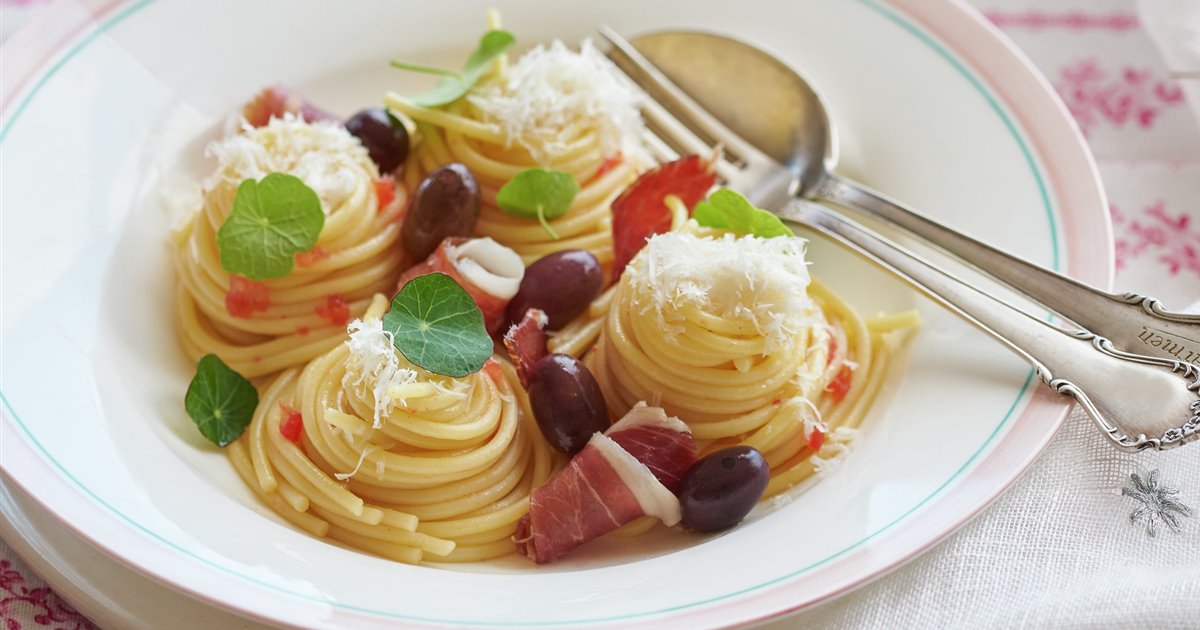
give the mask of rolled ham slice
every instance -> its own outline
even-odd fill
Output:
[[[697,458],[695,443],[686,425],[661,410],[640,404],[604,434],[595,434],[583,449],[545,485],[532,491],[529,512],[518,524],[514,539],[519,552],[539,564],[552,562],[578,546],[612,531],[642,516],[654,516],[670,527],[680,521],[679,501],[660,478],[676,484]]]
[[[534,365],[547,354],[545,328],[548,323],[548,318],[542,310],[532,308],[527,310],[520,322],[513,324],[503,337],[503,343],[513,363],[516,367],[522,386],[528,388],[529,384],[528,379]]]
[[[451,237],[444,240],[426,260],[408,269],[400,279],[397,289],[401,288],[411,279],[431,273],[438,272],[447,274],[462,286],[473,298],[483,314],[486,328],[490,334],[496,334],[506,321],[506,310],[508,303],[517,292],[524,274],[525,268],[519,254],[488,237],[471,239],[460,237]]]

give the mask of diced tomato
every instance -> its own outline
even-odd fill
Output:
[[[270,305],[269,292],[268,288],[264,283],[251,280],[240,275],[231,275],[230,280],[230,286],[225,299],[226,311],[234,317],[249,319],[256,312],[266,311]]]
[[[332,294],[325,297],[324,301],[317,305],[314,309],[317,315],[327,320],[330,324],[340,326],[344,325],[349,321],[350,315],[350,310],[348,305],[341,295],[337,294]]]
[[[310,331],[310,327],[306,326],[298,326],[296,329],[296,333],[302,336],[306,336]]]
[[[374,187],[378,202],[378,211],[382,212],[385,208],[389,207],[396,197],[394,179],[390,175],[374,179]]]
[[[837,337],[830,335],[828,343],[828,353],[826,366],[830,365],[833,361],[837,352],[838,344]]]
[[[547,354],[545,327],[548,321],[544,312],[539,309],[528,309],[519,323],[514,323],[503,337],[504,345],[517,370],[522,386],[528,387],[528,376],[535,363]]]
[[[323,120],[337,120],[335,116],[324,111],[293,93],[288,89],[279,85],[266,87],[244,106],[242,113],[247,122],[254,127],[261,127],[267,125],[272,118],[282,118],[285,113],[293,113],[308,122]]]
[[[296,266],[301,268],[310,266],[329,257],[328,252],[319,246],[315,246],[309,251],[296,254],[295,262]]]
[[[482,369],[483,371],[495,384],[500,385],[504,377],[500,363],[493,358],[489,358],[485,363]]]
[[[623,155],[619,150],[617,152],[607,157],[602,163],[596,172],[586,183],[591,183],[598,180],[613,170],[623,162]]]
[[[614,254],[613,279],[618,279],[624,268],[650,237],[670,230],[672,215],[664,201],[667,196],[673,194],[679,197],[691,212],[717,180],[712,159],[693,154],[658,167],[643,174],[612,203],[613,222],[612,226]]]
[[[819,452],[825,441],[825,433],[822,427],[815,427],[808,438],[808,448],[814,452]]]
[[[835,376],[825,387],[825,391],[835,403],[840,402],[846,395],[850,388],[853,374],[850,366],[843,364]]]
[[[301,413],[293,409],[283,401],[278,402],[281,411],[280,432],[284,437],[293,442],[299,444],[303,426],[303,419]]]

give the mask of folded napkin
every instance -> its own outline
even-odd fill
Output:
[[[1142,25],[1161,53],[1168,69],[1174,76],[1179,77],[1188,103],[1200,122],[1200,0],[1137,0],[1137,9]]]

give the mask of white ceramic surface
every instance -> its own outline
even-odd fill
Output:
[[[461,56],[482,30],[485,2],[422,4],[363,2],[334,11],[326,3],[146,0],[114,6],[77,2],[96,17],[6,82],[0,157],[4,166],[3,206],[0,389],[5,400],[0,459],[6,474],[67,526],[132,567],[208,602],[276,623],[316,626],[452,623],[474,625],[643,624],[718,625],[764,618],[829,598],[911,557],[963,522],[1014,479],[1050,438],[1067,406],[1031,385],[1029,370],[1004,350],[857,258],[821,241],[812,243],[813,270],[867,313],[918,307],[926,323],[907,356],[891,374],[860,443],[844,465],[785,505],[761,507],[746,524],[724,535],[698,539],[673,532],[636,541],[605,541],[550,567],[537,568],[517,558],[463,567],[408,567],[317,541],[287,527],[256,503],[219,452],[197,435],[180,404],[191,370],[176,347],[170,311],[173,282],[166,249],[167,230],[180,211],[176,192],[206,172],[201,150],[229,111],[264,84],[286,82],[339,114],[377,103],[383,89],[413,87],[412,78],[386,68],[392,57],[435,63]],[[1054,133],[1075,136],[1046,90],[1006,101],[1001,84],[1033,77],[1011,51],[969,67],[967,44],[952,50],[909,12],[868,1],[764,3],[751,12],[720,2],[547,4],[529,1],[501,3],[507,25],[525,45],[556,37],[575,42],[603,22],[629,34],[661,28],[700,28],[726,32],[765,46],[804,71],[824,92],[839,124],[844,172],[1023,255],[1105,285],[1111,277],[1105,231],[1078,227],[1107,221],[1095,179],[1055,180],[1055,173],[1091,170],[1078,145],[1046,143]],[[981,47],[999,42],[957,4],[936,7],[979,33]]]

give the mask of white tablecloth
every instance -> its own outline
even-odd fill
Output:
[[[855,593],[778,623],[778,627],[882,628],[1097,627],[1200,628],[1200,515],[1181,519],[1178,533],[1164,526],[1154,538],[1128,517],[1139,504],[1122,493],[1132,474],[1158,470],[1163,484],[1179,488],[1179,499],[1200,512],[1200,445],[1165,453],[1123,454],[1109,446],[1084,415],[1074,412],[1045,454],[1013,488],[969,525],[915,561]],[[1090,140],[1109,193],[1117,236],[1118,286],[1157,296],[1180,309],[1200,299],[1200,127],[1188,108],[1183,82],[1172,80],[1165,65],[1139,19],[1135,0],[969,0],[1016,42],[1056,86]],[[0,617],[7,630],[47,627],[72,629],[93,627],[56,596],[7,546],[0,543]],[[7,36],[42,3],[38,0],[0,0],[0,36]],[[1167,21],[1165,30],[1200,32],[1200,24]],[[1200,4],[1200,0],[1141,0],[1146,5],[1168,2]]]

